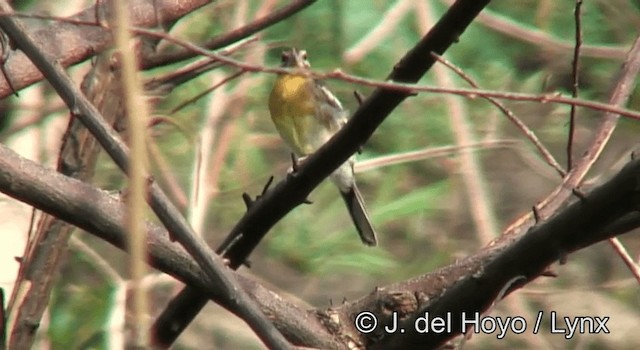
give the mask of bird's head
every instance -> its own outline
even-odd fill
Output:
[[[306,50],[299,50],[295,48],[291,48],[290,50],[286,50],[282,52],[281,61],[281,66],[285,68],[298,68],[305,69],[311,67],[307,59],[307,54]]]

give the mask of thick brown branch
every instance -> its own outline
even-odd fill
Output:
[[[38,222],[36,232],[32,234],[21,263],[17,284],[35,285],[37,288],[25,288],[20,298],[16,294],[20,288],[14,288],[13,300],[19,300],[20,305],[11,305],[13,319],[15,319],[14,328],[11,332],[11,348],[31,348],[36,335],[33,327],[22,327],[31,320],[39,320],[48,304],[59,266],[65,253],[73,227],[53,216],[43,215]],[[96,140],[77,119],[70,116],[69,124],[64,136],[56,169],[63,174],[84,181],[89,181],[93,175],[100,148]],[[111,66],[111,55],[99,56],[94,66],[81,85],[83,91],[101,111],[110,124],[117,123],[117,119],[122,117],[120,106],[121,97],[118,72]]]
[[[125,220],[126,206],[117,195],[112,195],[73,178],[67,177],[53,170],[21,157],[6,147],[0,144],[0,191],[8,195],[91,233],[124,250],[127,242],[127,232],[124,226]],[[247,278],[234,273],[234,277],[243,289],[260,307],[263,312],[274,316],[270,319],[292,343],[319,348],[339,348],[339,344],[315,316],[314,311],[307,311],[292,304]],[[182,281],[210,298],[230,311],[238,314],[235,301],[229,299],[217,284],[211,283],[190,255],[179,245],[171,241],[166,230],[154,224],[147,223],[147,242],[150,265]]]
[[[411,91],[396,91],[379,88],[360,107],[346,127],[327,144],[307,161],[301,171],[281,183],[273,190],[268,192],[251,207],[218,249],[230,262],[230,268],[236,268],[244,262],[271,227],[296,206],[304,203],[309,193],[330,173],[361,147],[392,110],[406,98],[411,95]],[[431,31],[396,65],[389,79],[402,82],[416,82],[431,66],[435,60],[429,55],[433,52],[443,53],[459,36],[488,1],[463,0],[453,6]],[[157,340],[167,347],[195,316],[204,303],[204,294],[199,297],[187,288],[182,291],[185,296],[180,305],[164,312],[154,325],[152,332],[158,337],[162,334],[167,336]],[[168,329],[166,320],[174,319],[181,308],[186,311],[179,316],[182,321],[179,327]],[[240,67],[246,69],[250,67]]]
[[[502,236],[501,239],[478,253],[459,262],[423,276],[378,289],[364,298],[331,311],[339,315],[338,321],[352,328],[349,334],[359,335],[353,327],[355,315],[363,311],[371,311],[377,316],[378,324],[374,332],[364,336],[368,349],[435,348],[465,330],[461,328],[461,312],[472,315],[486,311],[495,301],[502,291],[510,292],[532,281],[543,273],[548,266],[570,253],[597,242],[628,231],[640,225],[640,214],[636,211],[640,201],[640,179],[637,175],[640,170],[640,160],[633,160],[613,178],[587,195],[584,199],[577,200],[557,215],[533,228],[521,237]],[[414,326],[417,317],[424,317],[426,312],[431,319],[451,315],[452,332],[438,333],[417,333]],[[405,329],[403,334],[385,334],[383,326],[388,326],[392,329],[394,311],[398,317],[398,327]]]
[[[46,50],[46,55],[59,62],[62,66],[66,66],[83,61],[111,46],[112,38],[109,29],[98,26],[81,26],[74,24],[59,22],[29,34],[38,45]],[[129,2],[132,24],[137,27],[154,27],[164,23],[172,22],[201,7],[211,2],[211,0],[190,0],[186,1],[166,0],[138,0]],[[19,90],[36,82],[43,78],[42,74],[24,53],[20,51],[12,51],[5,64],[6,71],[14,87]],[[100,22],[108,18],[108,2],[100,1],[97,8],[92,6],[69,18],[70,20],[96,22],[96,13],[100,14]],[[0,80],[0,98],[9,95],[13,92],[3,76]],[[1,16],[7,14],[0,11]],[[159,24],[157,18],[161,19]]]
[[[228,250],[227,256],[231,261],[231,266],[238,266],[245,260],[269,229],[291,210],[305,201],[311,191],[325,178],[351,155],[356,153],[384,120],[404,99],[411,96],[411,92],[402,92],[378,88],[357,110],[345,127],[320,149],[309,157],[294,176],[289,177],[267,193],[249,209],[245,216],[241,219],[227,238],[226,242],[235,242]],[[461,0],[452,6],[449,10],[426,36],[396,64],[388,80],[403,82],[416,82],[436,61],[430,56],[431,52],[442,53],[455,42],[472,20],[487,4],[489,0]],[[236,240],[237,234],[242,234],[241,238]],[[224,244],[221,250],[227,250]]]
[[[200,45],[210,50],[215,50],[221,48],[248,37],[295,14],[318,0],[293,0],[291,3],[269,14],[241,27],[217,36]],[[174,63],[195,57],[197,53],[186,48],[180,48],[179,50],[167,53],[154,53],[142,58],[142,67],[146,69]]]

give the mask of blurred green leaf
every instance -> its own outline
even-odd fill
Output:
[[[389,221],[400,220],[412,215],[421,214],[427,215],[432,214],[434,210],[439,208],[441,199],[446,195],[449,190],[449,180],[443,180],[424,187],[415,189],[408,193],[399,196],[394,200],[382,205],[377,205],[373,213],[373,220],[377,223],[384,223]]]

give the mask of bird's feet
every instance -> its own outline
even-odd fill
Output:
[[[292,165],[287,171],[287,178],[291,178],[295,177],[298,171],[301,164],[306,160],[307,156],[299,157],[299,158],[293,153],[291,153],[291,157]],[[313,202],[307,198],[302,202],[305,204],[312,204]]]
[[[292,166],[286,171],[290,175],[295,175],[298,171],[301,164],[306,160],[307,156],[298,157],[293,153],[291,153],[291,158]]]

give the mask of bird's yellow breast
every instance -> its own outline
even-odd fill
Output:
[[[277,79],[272,90],[269,101],[269,107],[271,111],[272,118],[276,119],[293,115],[296,116],[314,113],[313,97],[310,90],[308,78],[298,75],[280,75]]]
[[[271,117],[277,129],[281,136],[298,155],[308,155],[318,148],[318,139],[323,133],[323,128],[315,114],[315,102],[312,87],[313,82],[310,78],[300,75],[286,74],[278,77],[272,90],[269,100],[269,106]]]

